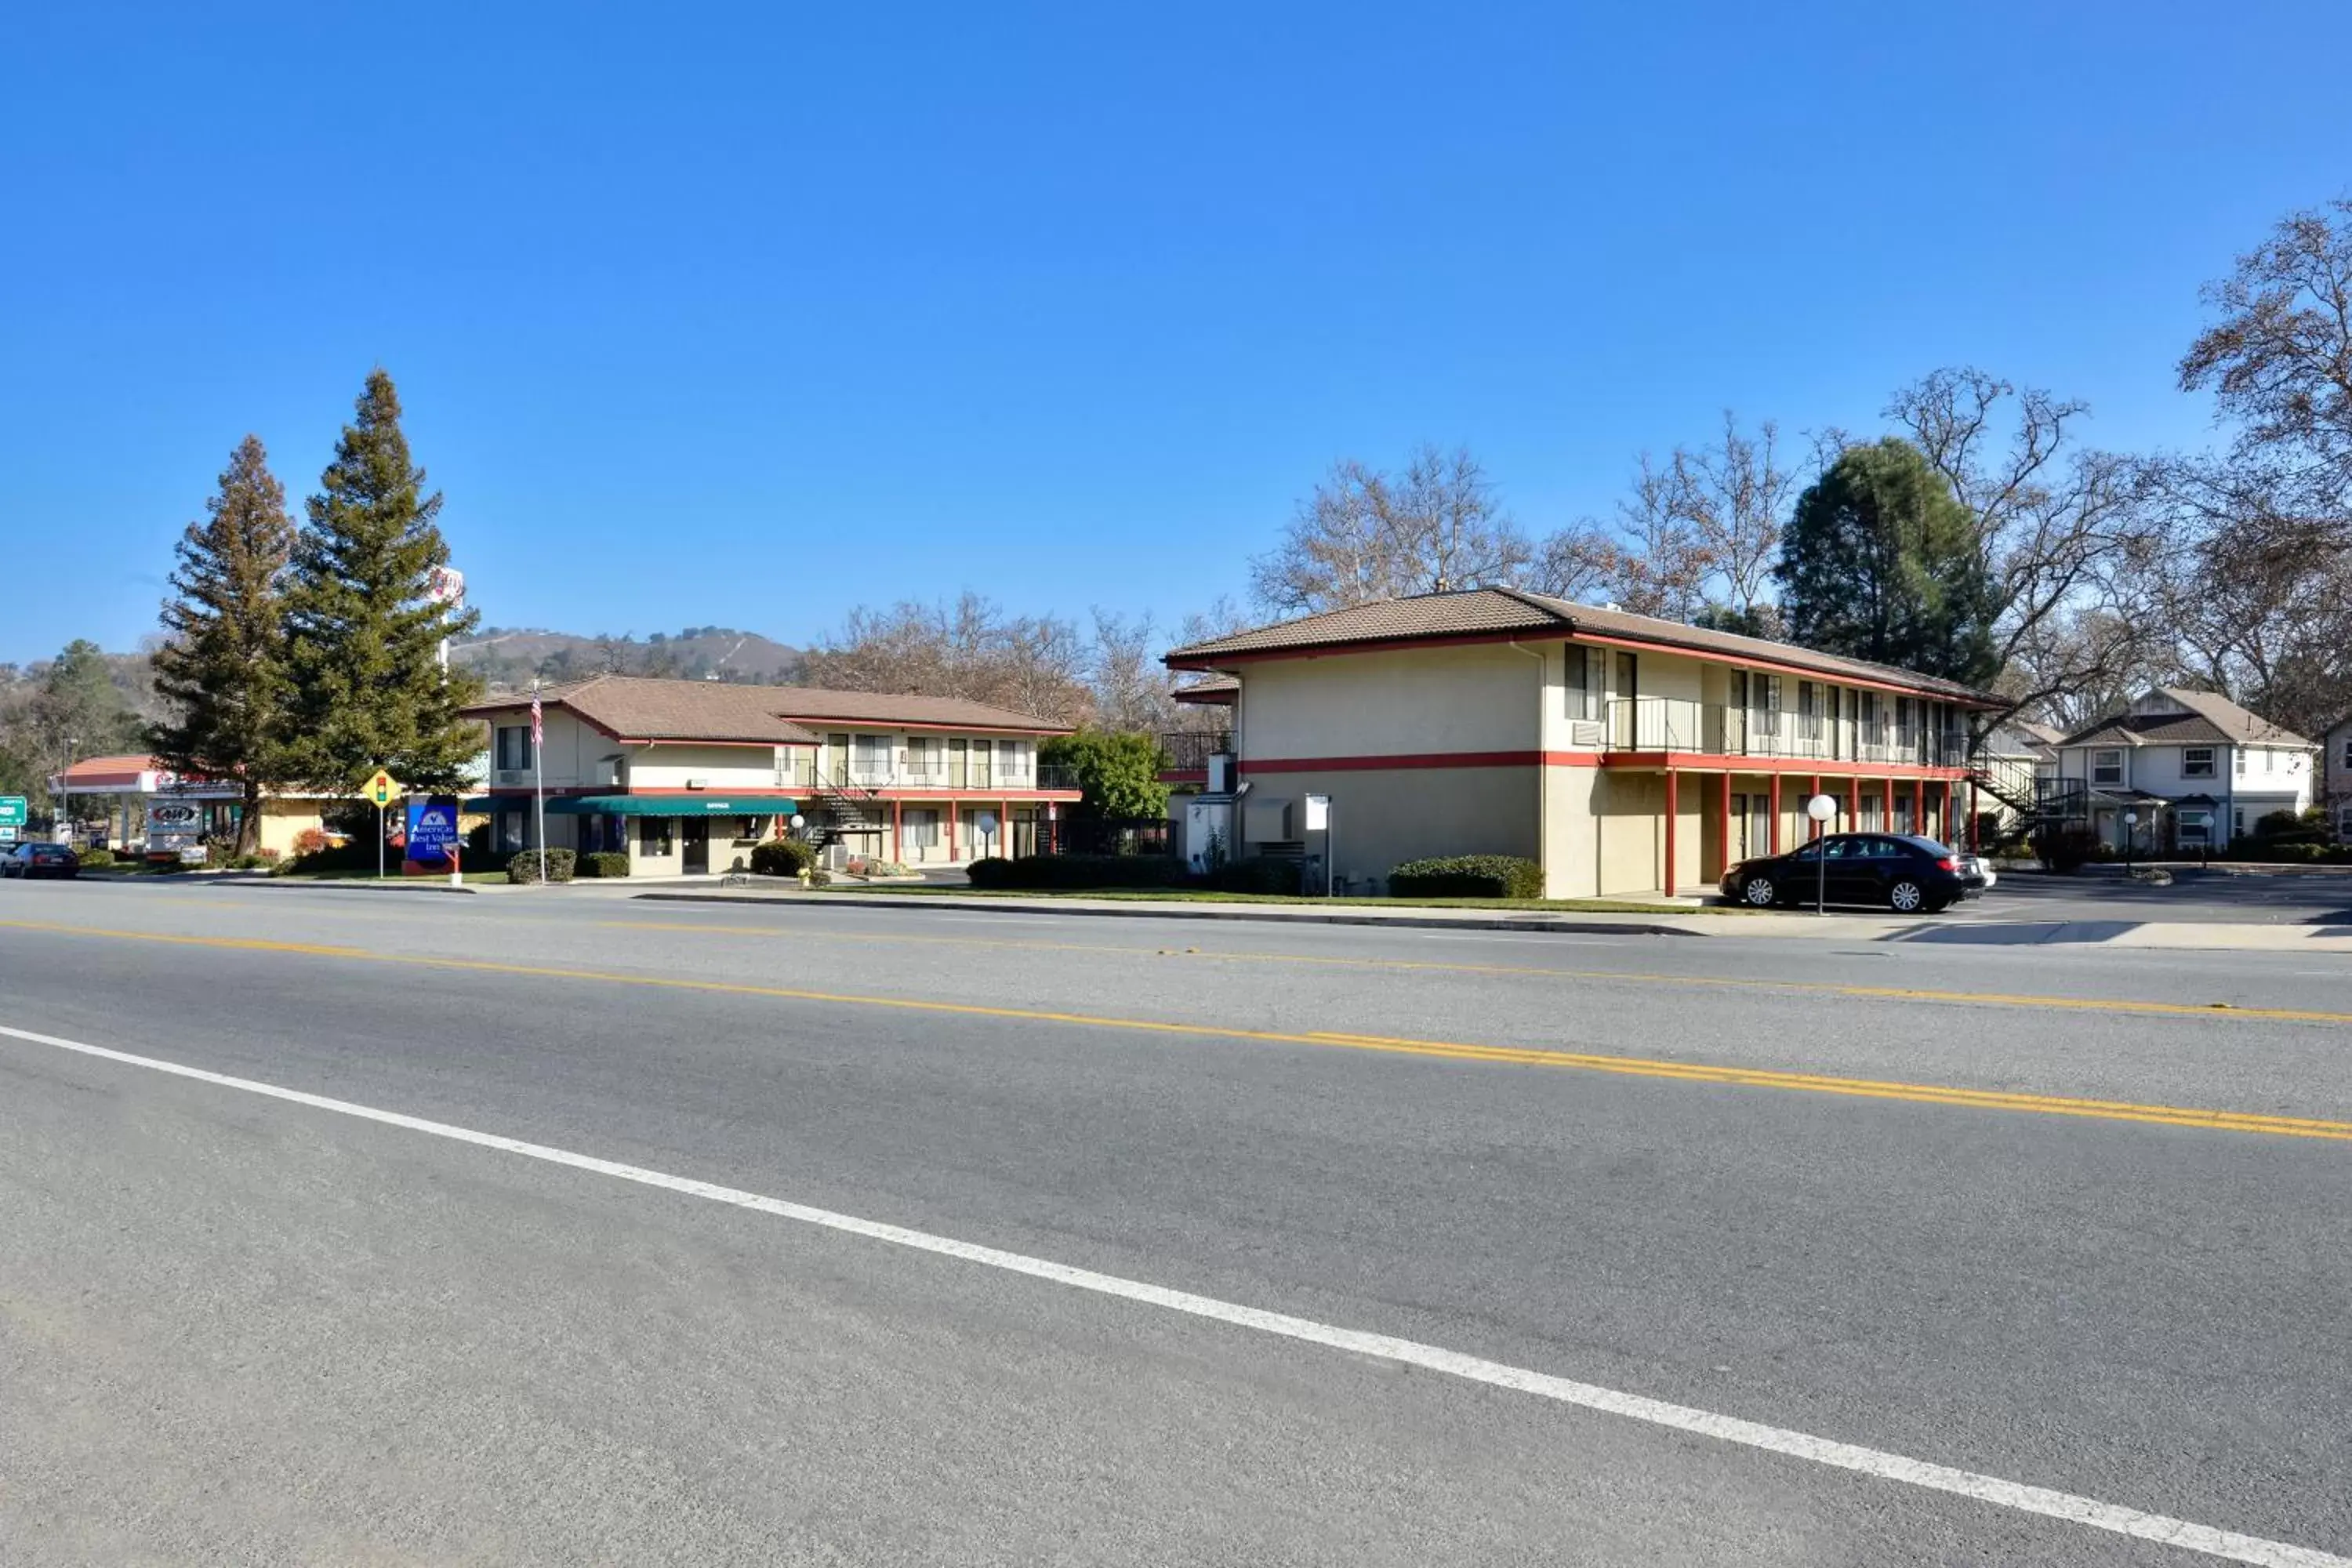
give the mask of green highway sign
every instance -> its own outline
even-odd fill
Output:
[[[27,809],[27,799],[23,796],[0,796],[0,826],[21,827],[26,822]]]

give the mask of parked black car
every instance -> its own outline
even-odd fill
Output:
[[[1738,863],[1726,873],[1719,887],[1727,899],[1753,907],[1812,903],[1818,896],[1828,903],[1874,905],[1904,913],[1936,912],[1958,900],[1981,894],[1983,877],[1964,872],[1956,851],[1934,840],[1916,836],[1887,834],[1840,834],[1814,840],[1788,854]]]
[[[43,842],[16,844],[0,858],[0,876],[30,878],[38,877],[76,878],[79,873],[79,858],[68,846]]]

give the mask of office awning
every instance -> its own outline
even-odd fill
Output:
[[[565,797],[546,802],[547,812],[561,815],[607,815],[631,816],[694,817],[740,816],[792,815],[799,808],[795,799],[764,795],[730,797],[725,795],[698,793],[672,795],[636,794]],[[527,797],[508,797],[527,804]]]

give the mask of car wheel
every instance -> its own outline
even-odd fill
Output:
[[[1891,908],[1897,912],[1906,913],[1920,912],[1924,910],[1927,901],[1924,889],[1916,881],[1906,879],[1897,880],[1889,889],[1888,898]]]
[[[1769,877],[1751,877],[1745,884],[1742,893],[1745,902],[1753,907],[1769,907],[1777,901],[1777,889]]]

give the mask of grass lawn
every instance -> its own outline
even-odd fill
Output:
[[[1696,913],[1738,915],[1749,912],[1735,906],[1686,906],[1609,899],[1488,899],[1468,898],[1417,900],[1360,897],[1304,899],[1284,895],[1241,893],[1188,889],[1140,889],[1021,890],[906,885],[866,885],[835,883],[818,891],[982,899],[1076,899],[1129,901],[1164,901],[1264,904],[1302,908],[1356,907],[1402,910],[1421,908],[1690,915]]]
[[[278,880],[377,880],[376,874],[372,870],[329,870],[271,872]],[[509,879],[504,869],[487,869],[462,872],[465,884],[506,884]],[[446,886],[446,876],[411,877],[388,874],[382,880],[392,882]]]

